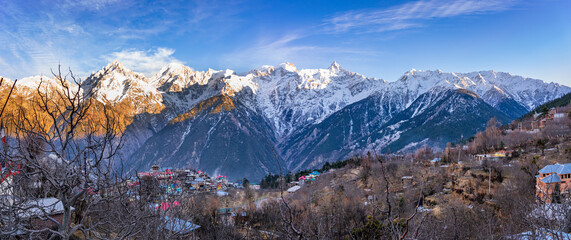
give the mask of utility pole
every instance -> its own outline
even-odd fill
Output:
[[[458,148],[459,152],[458,150],[458,155],[457,162],[460,162],[460,154],[462,146],[463,137],[463,133],[461,136],[461,141],[457,144]]]
[[[489,188],[488,195],[491,199],[491,166],[489,166]]]

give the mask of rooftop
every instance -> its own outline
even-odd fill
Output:
[[[183,219],[175,218],[170,218],[167,216],[164,217],[165,224],[164,228],[172,232],[178,233],[181,234],[186,234],[191,232],[199,228],[200,228],[200,226],[184,220]]]
[[[544,228],[540,228],[535,230],[525,232],[515,235],[509,237],[509,239],[529,240],[534,239],[543,239],[547,240],[558,239],[571,239],[571,234],[570,234],[560,231]]]
[[[52,215],[62,213],[64,209],[63,205],[59,199],[51,197],[52,198],[46,198],[31,200],[25,203],[24,202],[22,213],[21,211],[20,217],[43,216],[48,215]],[[72,206],[71,208],[72,212],[74,209]]]
[[[561,180],[557,174],[552,174],[540,180],[543,182],[546,183],[552,183],[561,182]]]
[[[545,174],[550,173],[564,174],[568,174],[571,173],[571,163],[563,164],[556,163],[556,164],[546,166],[540,170],[539,169],[539,173]]]
[[[291,193],[296,191],[300,189],[302,187],[295,185],[297,186],[290,187],[292,188],[286,189],[288,190],[286,191]]]

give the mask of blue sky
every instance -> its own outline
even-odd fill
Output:
[[[292,62],[299,68],[326,68],[335,59],[343,68],[369,76],[394,81],[411,69],[433,70],[438,69],[451,72],[467,72],[491,69],[571,85],[571,0],[520,1],[516,0],[463,0],[455,1],[433,0],[403,1],[231,1],[174,1],[102,0],[72,1],[68,0],[33,1],[25,0],[16,1],[0,0],[0,75],[14,79],[33,75],[48,74],[60,64],[84,77],[117,59],[129,68],[150,75],[170,62],[180,62],[198,70],[215,69],[232,69],[238,72],[244,72],[262,65],[276,65],[283,62]]]

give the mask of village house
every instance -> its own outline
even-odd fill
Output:
[[[435,158],[431,160],[430,159],[430,163],[433,165],[435,165],[439,163],[440,161],[441,163],[441,158]]]
[[[251,183],[250,185],[249,183],[249,188],[255,190],[260,190],[260,186],[259,184]]]
[[[403,188],[407,188],[411,186],[412,186],[413,182],[413,176],[403,176],[401,179],[401,183],[403,187]]]
[[[288,194],[289,193],[293,193],[300,189],[302,187],[298,185],[291,187],[287,189]]]
[[[63,215],[64,209],[63,205],[60,200],[52,197],[50,198],[43,198],[29,201],[25,203],[22,208],[23,210],[19,213],[19,217],[23,219],[27,219],[30,229],[38,230],[46,228],[53,229],[53,230],[57,229],[58,225],[62,223],[63,219]],[[57,223],[50,220],[50,218],[58,222]],[[71,208],[72,212],[74,209],[72,206]]]
[[[501,150],[491,154],[479,154],[475,155],[476,158],[482,165],[485,160],[490,161],[497,161],[506,159],[507,156],[508,158],[512,157],[514,151],[512,150]]]
[[[538,228],[530,231],[525,232],[518,234],[510,236],[509,237],[508,239],[519,239],[523,240],[540,239],[571,239],[571,234],[562,231],[545,228]]]
[[[164,222],[164,229],[170,232],[175,236],[172,236],[178,238],[182,239],[184,238],[187,239],[195,239],[195,231],[199,229],[201,227],[198,225],[182,219],[172,217],[165,216],[163,220]]]
[[[543,168],[539,170],[539,173],[536,177],[536,193],[537,201],[543,203],[559,203],[563,201],[569,197],[571,193],[571,163],[563,164],[556,163],[552,165],[548,165]]]

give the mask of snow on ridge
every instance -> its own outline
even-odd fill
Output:
[[[292,72],[296,72],[298,71],[296,67],[293,63],[285,62],[287,63],[282,63],[278,65],[278,68],[282,69],[286,71]]]
[[[279,133],[301,125],[318,123],[333,113],[346,106],[368,97],[377,92],[387,92],[389,96],[403,99],[395,101],[404,103],[403,107],[407,107],[420,95],[434,89],[441,91],[460,88],[469,90],[481,96],[488,96],[484,100],[492,105],[501,101],[497,97],[510,97],[529,109],[543,102],[545,98],[540,99],[540,95],[555,91],[558,96],[570,91],[568,87],[557,85],[548,86],[543,81],[525,78],[507,73],[488,71],[465,73],[444,72],[440,70],[431,70],[425,71],[413,69],[403,75],[397,82],[387,82],[381,79],[371,78],[345,70],[335,60],[328,68],[316,69],[297,69],[293,63],[281,63],[277,67],[266,65],[253,69],[244,74],[237,74],[231,70],[221,70],[195,71],[191,68],[179,63],[167,65],[149,80],[152,86],[164,93],[174,94],[188,88],[187,96],[169,97],[173,105],[180,105],[188,108],[209,96],[220,94],[233,96],[247,88],[251,90],[247,105],[261,111],[275,126]],[[530,91],[530,89],[545,89],[536,93]],[[493,90],[499,94],[485,94]],[[117,61],[114,65],[122,66]]]
[[[203,85],[207,84],[209,80],[213,75],[220,71],[215,71],[210,69],[207,71],[196,71],[189,67],[179,63],[170,63],[153,76],[150,81],[151,85],[163,91],[176,92],[195,84]],[[169,87],[164,87],[169,84]]]
[[[258,84],[252,81],[252,79],[253,75],[239,76],[237,75],[232,71],[227,70],[223,81],[227,84],[221,92],[229,96],[235,96],[235,93],[242,91],[244,88],[248,87],[252,90],[254,94],[257,92],[258,88]]]
[[[498,97],[509,97],[529,109],[548,100],[545,96],[557,97],[571,91],[569,87],[501,72],[487,71],[464,73],[444,72],[440,70],[426,71],[413,69],[407,72],[397,81],[390,82],[380,79],[367,77],[344,69],[335,61],[327,68],[313,69],[297,69],[293,63],[283,63],[276,66],[265,65],[251,70],[243,74],[238,74],[231,70],[216,70],[198,71],[179,63],[170,63],[150,78],[127,69],[118,61],[114,61],[86,79],[89,87],[95,88],[97,93],[95,97],[101,101],[117,102],[135,96],[143,97],[152,96],[155,103],[166,105],[182,110],[187,110],[201,101],[218,94],[240,97],[244,94],[250,97],[241,100],[248,106],[261,113],[274,124],[279,134],[303,125],[319,123],[335,112],[349,105],[378,93],[397,105],[389,107],[406,108],[420,95],[429,91],[444,91],[452,89],[465,89],[476,93],[492,105],[499,102]],[[497,93],[487,94],[492,90]]]
[[[42,75],[38,75],[36,76],[26,77],[18,80],[15,86],[15,91],[22,93],[26,95],[34,93],[37,89],[41,82],[42,85],[40,89],[44,93],[52,91],[53,89],[57,89],[60,91],[64,89],[54,77],[50,77]],[[70,81],[66,81],[67,85],[72,92],[78,91],[82,91],[76,84]],[[10,79],[4,77],[3,87],[11,87],[14,82]]]
[[[150,79],[145,77],[143,74],[134,72],[124,67],[119,61],[115,60],[100,70],[88,77],[83,83],[83,87],[89,91],[93,91],[93,96],[96,100],[105,104],[109,103],[115,105],[124,102],[128,104],[132,107],[132,114],[136,114],[148,111],[154,111],[151,109],[159,109],[152,106],[161,106],[163,101],[162,96],[156,88],[150,84]]]
[[[412,69],[411,71],[407,72],[397,82],[392,82],[393,88],[405,88],[414,95],[417,96],[427,91],[434,86],[442,86],[446,88],[464,88],[484,97],[484,101],[488,102],[493,106],[501,101],[498,97],[507,97],[511,98],[525,107],[530,110],[546,101],[559,97],[571,91],[570,87],[554,83],[547,83],[541,80],[523,77],[509,73],[491,71],[482,71],[466,73],[443,72],[439,70],[434,71],[430,70],[426,71]],[[485,94],[494,91],[500,94]],[[544,98],[549,95],[551,98]]]
[[[302,125],[319,123],[328,116],[346,106],[363,99],[382,89],[382,85],[386,83],[382,80],[371,78],[344,70],[335,61],[328,69],[303,69],[295,71],[282,71],[286,65],[282,64],[273,70],[272,66],[266,66],[253,72],[258,73],[264,70],[266,74],[256,74],[253,79],[259,86],[259,90],[256,96],[256,104],[270,121],[274,122],[278,134],[283,134],[288,130]]]
[[[48,80],[54,79],[49,77],[41,75],[37,75],[37,76],[26,77],[18,80],[16,86],[19,87],[21,86],[26,87],[33,89],[37,88],[37,87],[41,80],[42,82],[42,84],[47,84],[45,83],[52,82]]]
[[[335,72],[339,72],[342,68],[341,67],[337,62],[338,61],[334,61],[330,66],[329,69]]]

